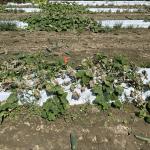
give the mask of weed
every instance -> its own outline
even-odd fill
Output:
[[[114,29],[110,28],[112,27],[106,26],[104,27],[103,28],[104,32],[110,32]]]
[[[116,23],[113,27],[113,29],[117,30],[122,28],[122,23]]]
[[[6,7],[0,4],[0,13],[2,13],[6,12],[5,8]]]
[[[17,27],[15,23],[4,22],[0,22],[0,31],[16,31],[17,29]]]
[[[130,25],[126,28],[129,29],[133,29],[134,28],[133,25]]]
[[[120,10],[117,10],[116,13],[121,13]]]

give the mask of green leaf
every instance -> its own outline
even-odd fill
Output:
[[[99,106],[100,106],[102,110],[107,110],[110,106],[110,104],[105,101],[101,101],[99,104]]]
[[[115,92],[117,96],[118,94],[118,96],[122,94],[123,90],[123,87],[119,86],[118,86],[116,87],[115,88]]]
[[[106,80],[104,80],[104,82],[105,86],[109,86],[108,87],[112,86],[112,83]]]
[[[5,117],[6,118],[12,110],[16,109],[18,105],[17,94],[15,91],[14,93],[12,93],[6,101],[5,103],[0,103],[0,123],[2,123]]]
[[[99,85],[95,85],[92,90],[94,93],[94,94],[98,95],[102,95],[103,93],[102,88],[103,87]]]
[[[81,78],[85,75],[85,71],[81,70],[77,72],[76,75],[77,78]]]
[[[62,88],[59,86],[54,86],[52,90],[51,91],[54,95],[54,97],[49,99],[43,104],[41,113],[41,117],[42,117],[50,121],[51,121],[55,120],[58,116],[63,114],[66,110],[68,107],[68,102],[66,98],[67,94],[63,92]]]
[[[126,65],[128,61],[124,56],[116,56],[114,60],[116,62],[122,65]]]
[[[136,114],[138,117],[143,118],[147,116],[146,111],[147,110],[143,109],[136,113]]]
[[[85,75],[86,73],[86,77],[87,76],[90,78],[94,77],[93,76],[92,72],[90,71],[86,71]]]
[[[84,85],[88,85],[90,80],[93,78],[92,75],[93,74],[89,71],[81,70],[77,72],[76,75],[77,79],[81,79],[81,84]]]
[[[6,103],[2,104],[0,102],[0,113],[3,111],[8,111],[12,109],[14,109],[18,106],[17,101],[18,103],[17,96],[16,92],[15,92],[11,94],[7,100]]]
[[[0,124],[2,124],[4,120],[4,118],[5,118],[9,115],[8,112],[3,111],[3,112],[0,113]]]
[[[119,109],[122,107],[122,103],[118,100],[114,101],[116,102],[112,102],[112,106],[116,108],[120,108]]]
[[[149,113],[150,113],[150,101],[146,104],[146,108]]]
[[[149,123],[150,125],[150,116],[145,116],[144,118],[145,122]]]

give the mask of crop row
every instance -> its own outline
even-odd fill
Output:
[[[39,115],[48,120],[53,120],[64,113],[70,105],[83,104],[88,103],[96,105],[99,109],[107,110],[111,106],[118,108],[121,108],[123,103],[127,103],[131,102],[139,108],[138,116],[145,118],[148,123],[149,121],[149,114],[150,110],[149,106],[150,88],[150,73],[149,69],[139,69],[133,64],[129,64],[127,60],[123,56],[118,56],[113,59],[108,59],[105,55],[101,54],[96,54],[94,57],[85,59],[80,63],[82,64],[73,68],[68,64],[68,61],[60,59],[54,61],[50,61],[51,59],[49,55],[44,53],[38,53],[40,54],[20,55],[16,57],[18,58],[8,60],[3,62],[0,66],[0,97],[1,101],[0,106],[0,113],[1,119],[5,118],[12,111],[18,107],[26,105],[29,107],[37,107],[40,113]],[[5,93],[7,96],[4,98]]]

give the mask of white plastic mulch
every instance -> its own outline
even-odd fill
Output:
[[[150,22],[149,21],[145,22],[144,20],[102,20],[97,22],[100,23],[101,23],[102,26],[107,27],[111,27],[112,28],[117,25],[121,24],[121,27],[126,28],[132,26],[134,28],[149,28],[150,26]]]
[[[138,74],[139,73],[143,73],[141,72],[145,70],[147,73],[147,79],[142,78],[144,84],[148,84],[146,83],[150,82],[150,68],[139,68]]]
[[[9,4],[8,2],[6,6],[22,6],[20,7],[25,6],[33,6],[33,4],[31,3],[17,3],[9,2]],[[38,4],[34,4],[34,6],[38,6]]]
[[[119,8],[89,8],[86,10],[88,10],[92,12],[110,12],[114,13],[119,12],[137,12],[140,10],[138,9],[133,9]],[[141,9],[140,11],[142,11]]]
[[[65,77],[63,79],[59,77],[55,79],[55,82],[62,86],[62,87],[67,94],[67,99],[70,105],[75,105],[88,103],[92,104],[96,97],[91,91],[91,89],[85,88],[83,91],[81,88],[80,82],[79,84],[78,82],[72,92],[70,87],[72,84],[71,80],[66,74]],[[122,102],[127,101],[132,102],[135,98],[139,97],[138,96],[142,98],[143,101],[150,97],[150,90],[146,91],[138,91],[138,93],[136,93],[136,97],[132,97],[131,94],[136,90],[131,86],[129,87],[124,83],[123,82],[121,86],[125,89],[124,90],[122,94],[119,98]],[[150,82],[150,68],[139,68],[138,71],[139,74],[141,74],[141,78],[144,84],[146,84]],[[29,103],[35,100],[35,98],[36,97],[32,96],[32,91],[27,91],[29,92],[23,92],[25,93],[21,95],[18,95],[19,101],[20,99],[19,104],[23,104],[21,100],[24,100],[29,102]],[[40,91],[40,99],[35,103],[38,104],[40,106],[42,106],[44,102],[46,102],[48,98],[52,98],[54,96],[52,95],[47,95],[46,91],[44,89]],[[10,96],[11,92],[7,91],[1,91],[0,94],[0,102],[7,100],[8,97]],[[142,71],[143,71],[145,70],[147,74],[147,78],[145,79],[142,75]],[[68,83],[69,84],[64,84],[64,83]],[[74,94],[76,95],[78,96],[74,96]]]
[[[17,11],[21,10],[28,13],[33,12],[40,12],[42,10],[38,8],[4,8],[7,10],[17,10]]]
[[[75,87],[73,91],[70,90],[71,84],[72,86],[71,79],[66,75],[64,79],[60,78],[56,78],[56,80],[55,81],[61,85],[66,93],[67,93],[67,99],[70,105],[76,105],[80,104],[89,103],[91,104],[95,99],[96,97],[92,94],[91,89],[85,88],[84,91],[82,91],[80,83],[78,83]],[[79,99],[78,97],[76,98],[77,97],[72,95],[74,95],[73,93],[77,94],[78,96],[79,94]],[[70,84],[67,85],[63,85],[67,82]]]
[[[138,5],[145,5],[150,6],[150,2],[149,1],[66,1],[69,2],[71,3],[74,2],[81,5],[88,6],[86,5],[93,6],[100,6],[105,5],[106,6],[110,5],[119,6],[127,5],[131,6]],[[52,2],[60,2],[58,3],[67,2],[65,1],[48,1],[51,3]]]
[[[73,2],[77,3],[78,4],[87,6],[87,5],[91,6],[95,6],[100,5],[98,6],[105,5],[105,6],[112,5],[119,6],[128,5],[132,6],[137,5],[145,5],[149,6],[150,4],[150,2],[148,1],[67,1],[68,2],[72,3]],[[7,6],[32,6],[33,4],[31,3],[7,3]],[[59,3],[66,2],[66,1],[53,1],[49,1],[50,3],[59,2]],[[33,5],[35,6],[39,6],[36,4]]]
[[[132,92],[135,92],[135,90],[132,86],[130,87],[129,87],[123,83],[122,85],[124,88],[124,90],[121,97],[119,98],[123,101],[126,101],[124,100],[128,99],[128,101],[133,102],[131,101],[135,98],[130,96]],[[139,68],[138,71],[138,73],[142,75],[142,72],[145,71],[146,71],[147,77],[146,79],[144,76],[141,76],[141,77],[143,84],[145,84],[150,83],[150,68]],[[150,97],[150,90],[149,90],[145,92],[143,91],[138,91],[137,95],[136,93],[136,98],[138,97],[142,99],[142,100],[146,100],[146,98]]]
[[[24,29],[28,27],[28,23],[27,23],[20,21],[14,20],[11,20],[7,21],[0,21],[0,24],[5,23],[9,23],[16,24],[16,27],[19,28]]]
[[[1,91],[0,94],[0,102],[7,100],[11,93],[12,92],[7,92]]]

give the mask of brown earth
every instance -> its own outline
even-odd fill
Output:
[[[2,54],[7,51],[8,54],[19,52],[34,52],[48,48],[52,51],[53,54],[58,55],[62,55],[66,51],[71,51],[72,60],[81,61],[81,58],[84,58],[98,52],[103,52],[108,55],[112,56],[121,54],[127,56],[130,60],[139,64],[143,64],[143,62],[150,64],[150,29],[129,29],[127,30],[117,30],[112,32],[106,33],[94,33],[90,32],[78,33],[73,33],[63,32],[59,33],[55,32],[33,32],[20,31],[14,32],[0,32],[0,49],[1,55],[3,59],[4,57]],[[9,55],[4,55],[7,57]]]
[[[148,19],[150,19],[150,13],[143,13],[145,12],[141,13],[134,13],[126,12],[128,13],[122,12],[124,13],[99,13],[93,14],[95,13],[91,14],[86,14],[84,15],[95,19],[96,20],[100,20],[111,19],[115,20],[120,19],[127,19],[131,20],[138,19],[136,20],[141,19],[145,19],[143,20]]]
[[[16,118],[10,118],[5,120],[0,129],[0,149],[3,150],[70,150],[70,134],[75,133],[77,140],[77,150],[148,150],[150,144],[136,138],[135,135],[150,137],[150,125],[145,123],[142,119],[137,118],[134,113],[135,108],[131,105],[127,106],[120,110],[116,109],[111,109],[107,112],[99,111],[96,107],[92,106],[86,106],[86,105],[79,107],[72,107],[65,116],[60,118],[53,122],[49,122],[38,117],[28,115],[26,111],[22,109],[22,112],[19,112]]]
[[[141,13],[130,13],[126,12],[128,13],[122,12],[124,13],[98,13],[94,14],[94,13],[89,14],[85,14],[81,16],[86,16],[96,19],[94,20],[114,19],[150,19],[150,13],[148,12],[146,13],[142,12],[144,13],[139,12]],[[17,19],[17,20],[25,18],[34,14],[32,13],[0,13],[0,20],[12,20]],[[35,14],[36,14],[38,13],[33,13]]]

